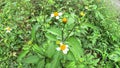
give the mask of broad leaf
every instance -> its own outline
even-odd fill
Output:
[[[74,37],[70,37],[67,41],[70,47],[70,50],[73,54],[75,59],[78,60],[80,57],[81,56],[83,55],[83,51],[82,46],[80,40],[78,40],[78,39]]]

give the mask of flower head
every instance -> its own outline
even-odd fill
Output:
[[[56,19],[59,19],[59,15],[60,16],[63,14],[61,12],[57,13],[59,12],[55,12],[51,14],[51,17],[56,17]]]
[[[16,52],[12,52],[11,51],[10,56],[16,57],[17,55],[17,53]]]
[[[66,24],[67,22],[67,18],[63,18],[62,21],[62,22]]]
[[[12,29],[10,27],[6,27],[6,29],[5,27],[6,33],[10,33]]]
[[[81,16],[85,16],[85,14],[82,10],[80,13]]]
[[[90,8],[88,6],[84,6],[86,7],[84,8],[88,10]]]
[[[61,51],[60,50],[65,54],[67,54],[68,50],[69,52],[68,45],[66,45],[62,43],[60,43],[60,46],[56,48],[57,51]]]

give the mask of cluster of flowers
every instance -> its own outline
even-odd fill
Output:
[[[67,54],[69,50],[69,49],[68,45],[66,45],[63,43],[59,41],[58,41],[55,43],[59,45],[60,46],[56,48],[57,51],[61,51],[65,54]],[[53,18],[53,17],[57,19],[61,18],[59,17],[64,13],[60,12],[55,12],[51,14],[51,18]],[[67,18],[64,17],[63,19],[62,17],[62,21],[65,25],[67,22]]]
[[[57,43],[59,42],[56,43],[59,44],[59,47],[56,48],[57,51],[61,51],[65,54],[67,54],[69,50],[69,49],[68,45],[66,45],[61,42]],[[64,13],[60,12],[55,12],[51,14],[51,18],[55,17],[57,19],[61,18],[59,17]],[[6,32],[6,33],[10,33],[12,31],[12,27],[11,29],[9,26],[5,28]],[[65,25],[67,22],[67,18],[65,16],[63,19],[62,17],[62,21]],[[80,13],[81,16],[85,16],[85,14],[82,10]],[[84,7],[87,9],[88,9],[88,7]]]
[[[61,51],[65,54],[67,54],[69,50],[69,46],[64,44],[64,43],[57,41],[57,44],[60,46],[56,48],[57,51]],[[53,18],[53,17],[57,19],[61,18],[59,17],[64,13],[60,12],[54,12],[51,14],[51,18]],[[62,21],[65,25],[67,22],[67,18],[63,17],[65,18],[62,18]],[[85,16],[85,14],[82,10],[80,13],[80,16]],[[88,9],[88,7],[85,7],[85,9]]]
[[[60,12],[55,12],[51,14],[51,18],[54,17],[57,19],[61,18],[59,17],[64,13]],[[67,18],[63,17],[65,18],[62,18],[62,21],[65,25],[67,22]]]

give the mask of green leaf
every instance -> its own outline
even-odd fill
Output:
[[[37,63],[39,59],[39,57],[35,55],[31,55],[33,56],[30,56],[24,59],[23,60],[24,63]]]
[[[51,57],[55,54],[56,48],[55,47],[56,45],[50,42],[48,43],[48,47],[46,51],[46,55],[50,58],[53,58]]]
[[[49,63],[46,64],[45,68],[52,68],[50,67],[55,68],[61,68],[60,63],[60,53],[58,51],[57,54],[54,55],[53,60]]]
[[[39,61],[37,65],[37,68],[44,68],[45,66],[45,60],[43,59]]]
[[[60,58],[60,53],[59,52],[55,55],[54,56],[53,61],[51,63],[51,67],[54,68],[59,68],[60,64],[59,62]]]
[[[17,59],[18,62],[20,62],[26,55],[29,51],[30,50],[25,50],[21,52]]]
[[[47,30],[47,32],[48,32],[56,36],[59,36],[60,38],[61,34],[61,30],[57,28],[53,27],[53,28]]]
[[[87,67],[83,64],[81,64],[76,67],[80,68],[85,68]]]
[[[68,23],[69,25],[74,23],[75,20],[71,17],[68,18]]]
[[[56,39],[57,39],[55,35],[49,33],[45,33],[45,35],[48,39],[52,41],[56,41]]]
[[[104,18],[103,14],[102,14],[98,11],[96,11],[95,14],[97,18],[100,18],[104,20]]]
[[[42,47],[40,47],[36,44],[35,43],[32,47],[33,51],[37,53],[38,55],[38,53],[42,55],[45,54],[44,53]],[[42,58],[43,56],[40,57]]]
[[[75,59],[78,60],[79,60],[80,56],[84,55],[83,54],[83,51],[82,46],[80,40],[74,37],[70,37],[67,41],[70,47],[70,50],[73,54]]]
[[[94,10],[97,9],[97,5],[89,5],[90,8]]]
[[[41,51],[40,47],[36,44],[35,43],[32,47],[34,51],[39,52]]]
[[[110,59],[116,62],[119,62],[120,60],[120,49],[119,48],[117,49],[110,54],[109,57]]]
[[[37,31],[40,26],[41,25],[37,24],[33,26],[31,34],[32,34],[31,37],[32,35],[32,40],[35,40],[36,34]]]
[[[73,52],[72,54],[71,52],[66,55],[66,60],[74,61],[76,59],[72,57],[74,57]]]
[[[74,61],[69,63],[68,64],[66,67],[67,68],[77,68],[77,67]]]
[[[50,4],[54,4],[55,2],[52,0],[48,0],[49,5]]]
[[[51,68],[51,63],[46,63],[45,68]]]

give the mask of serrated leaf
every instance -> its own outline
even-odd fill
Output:
[[[47,30],[47,32],[52,34],[56,36],[59,36],[60,38],[61,34],[61,30],[57,28],[53,27],[53,28]]]
[[[52,62],[51,63],[51,67],[54,68],[59,68],[60,64],[59,61],[60,63],[59,59],[60,61],[60,56],[59,51],[55,56],[54,54],[54,58]]]
[[[78,41],[78,39],[74,37],[70,37],[67,41],[70,47],[70,50],[73,54],[75,59],[78,60],[80,57],[81,56],[83,55],[83,49],[81,47],[81,43],[79,39]]]
[[[55,35],[49,33],[45,33],[45,35],[48,39],[52,41],[56,41],[56,39],[57,39]]]
[[[48,47],[46,51],[46,55],[50,58],[55,54],[55,49],[56,51],[55,45],[56,44],[54,44],[50,42],[49,44],[48,42]]]

